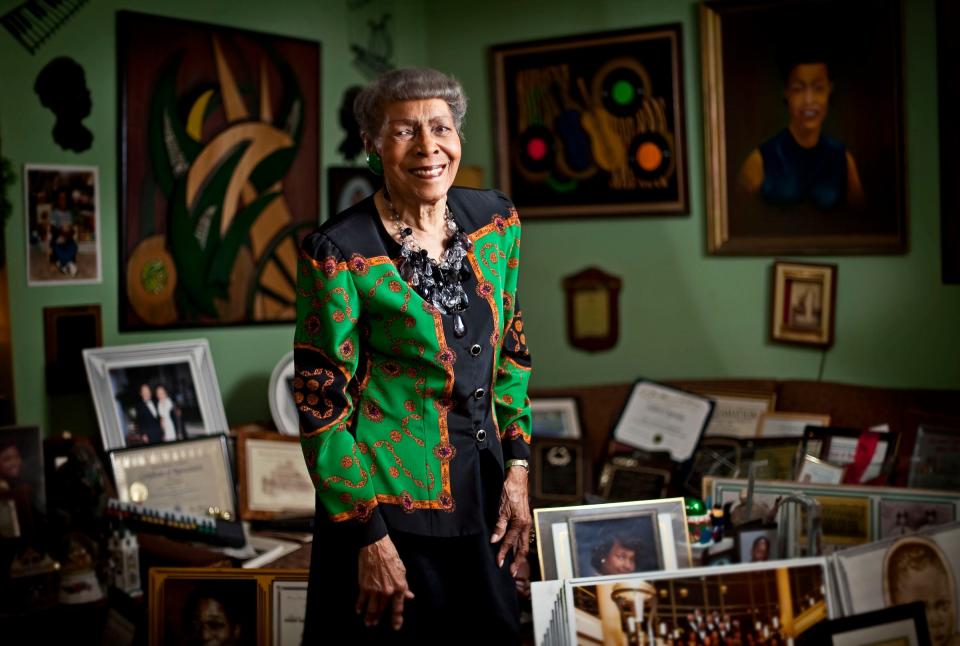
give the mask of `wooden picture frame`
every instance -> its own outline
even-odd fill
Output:
[[[44,323],[45,382],[47,394],[81,393],[87,391],[86,375],[82,351],[87,348],[97,348],[102,346],[101,305],[80,305],[61,307],[47,307],[43,309]]]
[[[119,326],[120,332],[294,322],[299,241],[319,222],[321,48],[318,42],[129,11],[118,11],[116,23],[118,73],[119,157]]]
[[[526,217],[598,217],[657,214],[684,214],[689,213],[685,115],[683,96],[682,25],[668,25],[498,45],[491,48],[498,183]]]
[[[839,0],[790,0],[774,3],[728,0],[700,4],[700,27],[703,77],[708,253],[740,255],[902,253],[907,249],[903,116],[901,1],[877,0],[866,13],[860,5]]]
[[[756,437],[759,431],[759,423],[762,416],[775,410],[777,396],[775,392],[740,391],[725,389],[689,389],[693,392],[709,398],[715,405],[710,421],[704,433],[704,437],[728,437],[749,438]]]
[[[179,439],[229,432],[228,425],[210,350],[206,339],[187,340],[83,349],[84,360],[104,447],[107,451],[132,445],[167,441],[172,435]],[[168,415],[157,397],[161,385],[172,405]],[[144,386],[150,388],[149,399],[144,391]]]
[[[772,268],[772,290],[770,320],[770,337],[773,342],[796,344],[827,348],[834,343],[837,279],[837,266],[833,264],[819,264],[777,261]]]
[[[98,166],[82,166],[38,164],[25,164],[24,169],[24,206],[26,239],[27,285],[32,286],[99,284],[102,278],[101,227],[101,198]]]
[[[274,639],[276,635],[276,611],[279,607],[275,594],[277,584],[307,582],[308,571],[304,569],[260,569],[181,567],[150,568],[148,601],[149,644],[189,643],[191,608],[197,606],[203,600],[213,600],[220,608],[220,617],[230,624],[231,634],[236,627],[238,637],[235,643],[279,644]],[[300,610],[287,604],[289,610]]]
[[[571,346],[589,352],[594,352],[607,350],[615,346],[619,339],[619,297],[623,283],[622,279],[597,267],[589,267],[581,271],[563,278],[562,285],[564,289],[567,339]]]
[[[237,436],[237,464],[239,491],[240,517],[245,520],[268,520],[284,517],[313,517],[315,511],[316,491],[305,463],[299,438],[270,432],[243,430]]]

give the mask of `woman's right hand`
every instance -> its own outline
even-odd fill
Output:
[[[359,553],[358,574],[360,591],[356,606],[356,614],[364,614],[364,623],[368,626],[375,626],[389,604],[391,610],[391,625],[394,630],[399,630],[403,622],[403,610],[405,601],[415,597],[408,587],[405,568],[388,534],[376,542],[361,548]]]

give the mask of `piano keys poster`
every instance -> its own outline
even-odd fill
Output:
[[[119,12],[117,23],[120,67],[121,123],[120,330],[134,330],[289,322],[295,320],[295,280],[299,241],[317,222],[319,210],[319,116],[320,44],[314,42],[130,12]]]

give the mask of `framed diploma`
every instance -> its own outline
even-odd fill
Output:
[[[577,503],[583,500],[585,484],[588,479],[585,474],[586,468],[581,441],[575,440],[534,437],[532,442],[533,464],[532,476],[533,480],[532,498],[539,501]]]
[[[797,480],[802,483],[840,484],[842,482],[845,468],[841,466],[836,466],[818,459],[810,455],[804,455],[802,463],[799,470]]]
[[[719,436],[749,438],[757,436],[759,432],[759,424],[762,416],[774,410],[776,397],[775,393],[762,394],[751,393],[702,392],[700,394],[713,400],[715,404],[715,409],[705,433],[706,436]]]
[[[829,427],[831,416],[826,414],[783,412],[763,412],[760,417],[757,429],[757,435],[764,437],[795,437],[802,438],[807,426],[816,427]]]
[[[240,516],[244,519],[271,519],[281,516],[313,516],[315,509],[315,489],[308,472],[298,438],[264,431],[241,431],[238,436],[237,447],[240,500]]]
[[[234,520],[237,512],[234,487],[226,436],[215,436],[155,445],[114,450],[108,454],[117,489],[117,498],[123,502],[139,503],[152,508],[169,509],[206,516],[212,508],[225,519]]]
[[[667,452],[674,461],[683,462],[690,458],[713,413],[714,404],[709,398],[697,395],[645,380],[639,380],[634,387],[614,429],[613,436],[615,440],[638,449],[654,452]]]

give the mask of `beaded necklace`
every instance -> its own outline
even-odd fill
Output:
[[[402,260],[399,267],[400,276],[408,282],[421,297],[435,307],[443,314],[452,315],[454,334],[459,338],[466,334],[466,325],[461,315],[469,306],[469,299],[462,285],[471,274],[465,259],[473,244],[453,218],[449,205],[445,207],[444,220],[448,237],[447,244],[438,261],[431,259],[414,236],[412,228],[402,221],[398,212],[393,205],[388,192],[384,186],[383,198],[391,214],[401,248]]]

